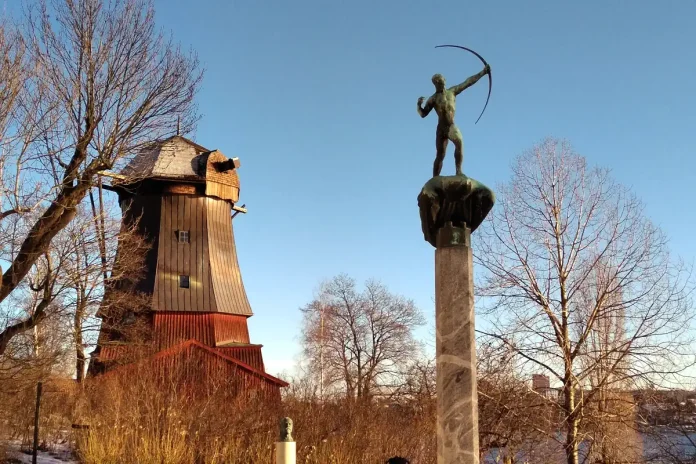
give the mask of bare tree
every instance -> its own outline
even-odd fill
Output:
[[[40,192],[41,181],[33,178],[31,182],[23,182],[27,178],[26,147],[37,136],[32,121],[36,112],[30,107],[27,81],[33,70],[26,43],[20,31],[5,19],[0,24],[0,52],[1,56],[0,67],[0,249],[12,253],[16,245],[15,236],[24,231],[25,227],[19,216],[32,212],[41,199]]]
[[[13,26],[4,21],[0,23],[0,53],[3,60],[0,66],[0,132],[5,136],[8,132],[9,126],[17,103],[17,99],[21,92],[23,85],[23,80],[26,74],[25,47],[21,35]]]
[[[84,379],[87,356],[86,349],[95,344],[100,323],[95,317],[98,309],[104,315],[109,315],[108,320],[127,311],[136,312],[144,305],[143,296],[128,289],[117,288],[115,284],[121,283],[124,278],[135,279],[143,272],[145,252],[148,246],[143,237],[137,234],[133,224],[120,224],[119,217],[107,216],[93,216],[91,211],[83,206],[78,210],[78,220],[74,221],[55,238],[51,248],[56,260],[64,260],[66,264],[59,278],[61,289],[65,289],[59,309],[70,316],[72,326],[76,378],[79,383]],[[107,208],[105,213],[114,212],[116,208]]]
[[[155,29],[153,2],[146,0],[54,0],[49,3],[45,0],[27,11],[22,87],[15,101],[8,126],[14,129],[13,143],[5,144],[0,166],[4,167],[3,192],[18,192],[2,199],[15,213],[32,210],[36,215],[26,214],[2,225],[3,257],[10,264],[3,274],[0,295],[5,321],[4,327],[0,326],[0,356],[14,336],[38,324],[46,316],[43,310],[36,311],[28,317],[23,317],[6,304],[7,297],[17,291],[38,259],[47,253],[53,240],[76,216],[78,207],[98,180],[99,173],[113,168],[146,144],[176,130],[177,122],[184,133],[191,130],[197,119],[194,97],[202,76],[195,56],[183,52]],[[12,74],[0,72],[0,79]]]
[[[331,388],[341,384],[348,398],[369,398],[396,379],[418,351],[412,335],[413,329],[423,323],[423,317],[412,301],[391,293],[385,286],[375,281],[368,281],[363,292],[358,291],[354,280],[344,275],[340,275],[322,285],[318,297],[303,309],[304,315],[303,342],[306,355],[325,384]]]
[[[404,397],[408,400],[423,413],[430,412],[434,414],[436,406],[436,359],[423,356],[419,356],[414,361],[410,363],[406,369],[403,377],[393,394],[394,397]]]
[[[585,404],[585,412],[580,423],[581,434],[587,438],[587,459],[591,462],[611,464],[640,462],[643,454],[642,441],[637,430],[637,410],[632,389],[636,386],[630,376],[629,368],[630,358],[622,347],[626,342],[626,325],[623,293],[621,288],[617,288],[615,292],[605,297],[604,308],[596,313],[594,326],[589,330],[583,355],[578,359],[579,367],[588,371],[587,381],[589,385],[587,389],[594,394]],[[615,270],[607,263],[600,260],[595,265],[589,282],[595,281],[580,294],[583,309],[592,310],[599,296],[596,291],[609,285],[607,281]],[[581,310],[574,315],[580,318],[586,318],[592,316]],[[578,327],[583,328],[582,323],[578,323]],[[576,337],[583,336],[579,332]]]
[[[121,284],[125,278],[137,278],[143,271],[144,253],[149,244],[136,233],[133,225],[120,224],[119,218],[109,215],[117,210],[112,207],[105,210],[106,218],[94,217],[84,201],[78,209],[77,220],[73,221],[55,237],[48,250],[35,264],[20,291],[15,291],[9,300],[29,318],[40,310],[44,316],[31,330],[17,336],[9,344],[3,358],[12,369],[0,370],[0,376],[6,380],[29,369],[50,374],[68,358],[73,362],[68,375],[75,374],[79,383],[84,377],[88,347],[95,344],[100,323],[95,317],[97,310],[111,319],[120,320],[126,311],[137,312],[144,306],[144,298],[130,289],[119,289],[115,284]],[[45,335],[36,336],[50,329],[52,343],[40,342],[47,339]],[[34,351],[40,346],[53,348],[42,348],[40,353]]]
[[[606,170],[588,168],[585,159],[574,153],[568,144],[554,140],[548,140],[515,160],[512,181],[498,189],[498,202],[477,240],[477,263],[484,269],[478,288],[485,312],[495,315],[483,335],[504,343],[521,362],[521,369],[544,370],[561,386],[563,418],[559,426],[565,429],[564,447],[568,464],[578,464],[578,447],[583,438],[580,428],[581,420],[599,393],[608,389],[678,381],[680,375],[692,361],[693,345],[688,333],[693,315],[689,299],[691,292],[689,272],[669,257],[666,236],[644,216],[643,206],[633,193],[613,181]]]

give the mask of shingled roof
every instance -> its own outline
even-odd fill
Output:
[[[121,174],[128,177],[171,179],[176,180],[193,180],[204,181],[207,156],[211,151],[182,136],[176,135],[163,140],[155,142],[141,150],[122,170]]]

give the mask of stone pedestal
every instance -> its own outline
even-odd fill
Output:
[[[439,247],[435,250],[436,322],[437,404],[437,464],[478,464],[479,460],[476,361],[474,325],[474,309],[472,260],[469,229],[448,228],[440,230],[440,237],[454,233],[462,238],[452,244]]]
[[[296,464],[296,442],[276,442],[276,464]]]
[[[470,235],[483,221],[495,202],[495,194],[484,185],[463,175],[451,176],[437,176],[427,182],[418,197],[422,228],[425,240],[435,247],[436,345],[437,379],[437,464],[479,464],[477,384],[474,321],[473,266]]]

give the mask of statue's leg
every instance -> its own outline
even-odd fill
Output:
[[[456,175],[462,175],[463,153],[463,142],[461,133],[457,127],[453,125],[450,129],[449,134],[449,138],[455,146],[454,158],[455,158]]]
[[[434,162],[433,171],[433,177],[439,176],[442,170],[444,158],[445,158],[447,146],[449,141],[446,132],[438,130],[436,133],[436,158]]]

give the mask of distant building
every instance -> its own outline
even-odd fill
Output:
[[[548,376],[540,374],[532,374],[532,388],[536,391],[547,389],[550,389],[550,380]]]
[[[550,384],[550,380],[548,376],[541,374],[532,374],[532,389],[537,393],[543,396],[548,399],[553,400],[557,400],[559,396],[559,389],[551,388]]]

